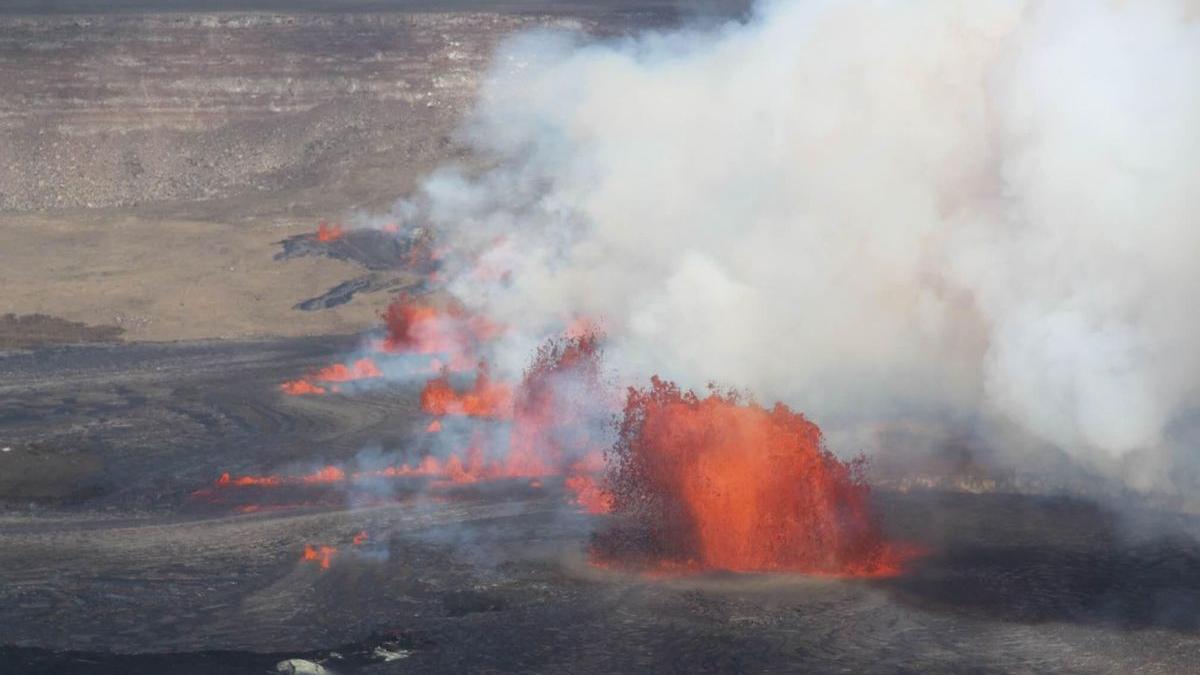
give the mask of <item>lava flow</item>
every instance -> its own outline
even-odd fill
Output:
[[[307,377],[281,383],[280,388],[285,394],[294,395],[322,394],[326,393],[326,388],[316,383],[339,383],[383,377],[383,373],[375,362],[367,357],[355,361],[350,365],[339,363],[326,367]],[[339,391],[335,385],[332,390]]]
[[[340,482],[345,480],[347,475],[341,468],[334,466],[326,466],[312,473],[298,476],[288,476],[272,475],[258,476],[250,475],[234,478],[227,472],[223,473],[216,482],[217,487],[235,486],[239,487],[320,484]]]
[[[647,390],[630,389],[606,478],[614,519],[610,528],[594,534],[592,552],[598,563],[654,570],[790,571],[839,576],[885,576],[898,573],[906,553],[885,540],[870,507],[869,488],[863,479],[864,459],[842,462],[823,447],[819,427],[781,403],[767,409],[731,393],[713,392],[702,398],[655,377]]]
[[[308,474],[220,475],[212,489],[295,486],[352,483],[378,479],[431,478],[431,487],[520,478],[528,480],[560,475],[579,506],[592,513],[607,512],[610,501],[596,479],[603,471],[603,452],[611,432],[609,421],[617,407],[601,381],[600,338],[594,333],[581,333],[571,337],[552,339],[540,348],[517,388],[492,380],[486,366],[481,363],[473,386],[464,394],[454,390],[445,374],[429,381],[421,395],[422,408],[437,417],[425,428],[430,434],[442,431],[441,416],[489,417],[508,425],[508,434],[472,433],[470,442],[442,457],[427,455],[418,464],[404,464],[351,471],[331,465]],[[378,370],[356,365],[349,374],[363,377]]]

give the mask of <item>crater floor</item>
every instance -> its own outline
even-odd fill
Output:
[[[244,492],[217,501],[203,497],[220,473],[249,474],[353,462],[372,444],[385,453],[419,445],[418,391],[392,385],[344,396],[284,397],[276,385],[355,346],[349,338],[50,347],[0,356],[0,463],[0,494],[0,622],[5,640],[0,656],[18,672],[261,672],[282,658],[307,657],[342,672],[965,672],[1184,672],[1200,647],[1200,551],[1193,517],[1149,512],[1120,516],[1083,501],[1021,495],[881,492],[874,497],[889,533],[926,550],[900,578],[864,581],[773,575],[714,575],[657,581],[591,567],[585,549],[597,517],[575,513],[553,480],[537,488],[521,481],[430,494],[393,485],[369,498],[319,489],[272,492],[267,508],[244,509],[267,493]],[[301,558],[305,545],[335,545],[328,570]],[[399,656],[387,662],[374,651],[381,644]],[[364,530],[370,538],[357,546],[352,538]]]

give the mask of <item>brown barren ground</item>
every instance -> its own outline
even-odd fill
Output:
[[[4,310],[23,315],[40,313],[90,325],[120,327],[123,339],[152,341],[273,335],[282,336],[351,332],[371,325],[388,298],[384,294],[364,295],[347,304],[317,312],[294,311],[291,306],[362,271],[353,264],[324,258],[304,258],[277,263],[272,260],[279,239],[312,229],[307,223],[229,223],[189,220],[151,220],[130,215],[57,217],[41,215],[0,216],[6,243],[0,251],[0,287],[4,287]],[[13,333],[0,321],[0,344]],[[33,336],[28,328],[21,333],[27,342]]]
[[[370,327],[387,294],[363,294],[344,306],[313,312],[294,311],[292,306],[362,272],[348,264],[322,258],[274,263],[275,242],[357,212],[381,212],[414,189],[420,177],[443,161],[472,160],[453,139],[496,45],[512,32],[530,28],[565,28],[613,35],[679,18],[670,3],[454,3],[441,12],[427,5],[342,3],[347,10],[373,7],[400,11],[287,12],[281,3],[237,4],[236,11],[204,12],[204,6],[173,3],[159,12],[140,2],[110,14],[0,14],[0,314],[43,314],[93,326],[119,327],[126,341],[340,334]],[[16,344],[15,329],[0,326],[0,340]],[[47,329],[46,342],[60,342],[52,329]],[[29,344],[28,322],[20,341]]]

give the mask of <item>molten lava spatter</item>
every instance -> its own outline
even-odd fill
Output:
[[[609,513],[612,509],[612,497],[590,474],[581,472],[568,477],[564,483],[565,487],[573,493],[576,504],[585,511],[592,514],[600,514]]]
[[[317,235],[318,242],[330,242],[338,240],[345,236],[345,232],[340,224],[335,224],[331,225],[325,222],[321,222],[318,226]]]
[[[512,390],[508,385],[495,382],[491,379],[486,363],[481,362],[478,367],[475,380],[471,388],[465,392],[459,394],[450,383],[449,378],[445,375],[429,380],[421,393],[421,408],[425,413],[436,416],[455,415],[474,417],[507,418],[512,415]]]
[[[475,366],[481,346],[496,337],[501,331],[500,327],[482,317],[473,315],[455,303],[435,304],[424,298],[415,298],[402,295],[393,301],[382,315],[386,329],[386,337],[378,344],[379,350],[390,353],[413,354],[437,357],[440,367],[456,372],[468,371]]]
[[[551,339],[539,348],[515,395],[513,410],[513,424],[508,451],[508,463],[523,470],[525,475],[568,475],[567,487],[576,493],[577,502],[591,512],[602,512],[604,501],[591,477],[603,468],[603,448],[608,444],[610,420],[616,408],[602,380],[602,364],[601,337],[594,332],[585,332],[570,337]]]
[[[869,489],[863,478],[864,459],[843,463],[823,447],[819,427],[780,403],[769,409],[743,402],[737,395],[714,392],[703,398],[654,377],[648,390],[630,389],[606,481],[616,519],[612,527],[594,536],[593,553],[600,562],[646,569],[717,569],[737,571],[784,571],[847,576],[883,576],[898,573],[904,556],[898,547],[885,541],[869,504]]]

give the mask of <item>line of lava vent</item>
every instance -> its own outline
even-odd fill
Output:
[[[452,300],[399,296],[381,317],[387,334],[371,343],[373,357],[335,365],[281,386],[285,394],[312,395],[329,383],[368,380],[386,384],[393,360],[409,361],[405,373],[425,373],[421,395],[423,456],[395,465],[353,469],[331,466],[301,475],[221,476],[212,490],[269,489],[329,485],[354,486],[380,480],[426,480],[433,487],[526,478],[539,489],[543,478],[559,478],[579,509],[605,515],[592,539],[591,550],[595,564],[663,574],[709,570],[784,571],[843,576],[882,576],[898,572],[907,552],[885,540],[871,507],[869,488],[863,477],[864,459],[842,462],[823,446],[820,428],[780,403],[768,410],[736,393],[713,391],[703,398],[653,376],[648,388],[622,390],[605,375],[602,331],[587,321],[576,320],[542,343],[516,384],[496,378],[487,366],[496,340],[513,329]],[[331,554],[313,548],[305,557],[327,567]]]

